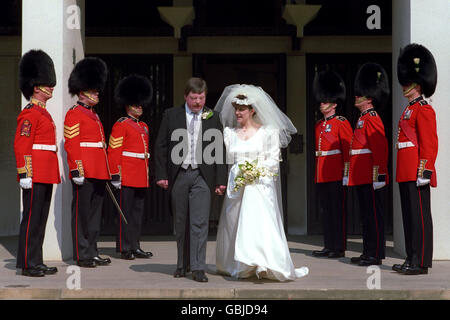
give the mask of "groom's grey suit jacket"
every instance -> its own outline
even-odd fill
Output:
[[[170,191],[181,167],[181,164],[174,164],[171,158],[172,149],[180,143],[181,139],[173,142],[171,138],[173,132],[178,129],[187,129],[186,120],[186,115],[185,104],[181,105],[183,106],[170,108],[166,110],[163,116],[161,124],[156,141],[154,154],[155,164],[155,171],[156,181],[163,180],[168,180]],[[214,192],[216,186],[221,185],[227,186],[227,167],[225,163],[225,146],[222,138],[220,142],[222,150],[222,155],[219,159],[215,157],[218,163],[206,164],[204,160],[198,165],[201,174],[208,186],[211,192]],[[208,119],[202,119],[201,149],[201,154],[211,141],[203,141],[202,137],[205,131],[212,128],[219,130],[223,135],[223,127],[220,121],[219,114],[213,110],[213,116]],[[182,155],[183,159],[187,155]]]

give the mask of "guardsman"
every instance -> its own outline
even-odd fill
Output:
[[[147,124],[139,119],[143,115],[143,110],[152,100],[152,87],[150,81],[143,76],[131,75],[121,80],[115,88],[115,99],[120,107],[125,107],[127,116],[120,118],[113,126],[109,141],[108,157],[112,178],[111,182],[118,191],[118,201],[128,224],[121,223],[123,219],[119,219],[119,228],[116,239],[116,251],[121,253],[122,259],[131,260],[138,258],[150,258],[154,254],[141,250],[139,241],[144,210],[145,197],[149,183],[149,129]]]
[[[386,197],[386,190],[385,186],[388,182],[388,146],[383,123],[375,109],[384,107],[390,94],[389,81],[386,73],[382,66],[374,63],[366,63],[358,71],[355,81],[355,105],[361,113],[354,130],[350,150],[350,162],[348,176],[348,186],[353,186],[355,196],[358,202],[363,229],[363,252],[361,256],[351,258],[351,262],[361,266],[380,265],[385,257],[384,216]]]
[[[19,86],[24,96],[29,102],[19,115],[17,119],[17,128],[15,136],[14,147],[19,181],[23,192],[23,212],[20,227],[19,242],[16,267],[22,269],[22,275],[36,277],[57,273],[57,267],[49,267],[44,264],[42,248],[53,189],[53,184],[61,183],[57,154],[56,127],[50,114],[46,109],[46,103],[52,96],[53,88],[56,84],[56,76],[52,59],[43,50],[29,50],[21,59],[19,67]]]
[[[408,99],[408,103],[399,121],[399,127],[397,143],[397,162],[396,181],[399,183],[406,251],[407,255],[405,262],[401,265],[394,265],[393,270],[407,275],[427,274],[432,265],[433,245],[433,229],[431,211],[430,186],[437,187],[435,164],[438,151],[438,141],[435,111],[422,96],[429,97],[433,95],[437,82],[437,67],[433,56],[427,48],[417,44],[410,44],[402,50],[398,59],[397,72],[399,81],[403,89],[403,95]]]
[[[346,94],[344,81],[338,74],[332,71],[323,71],[316,75],[313,86],[315,98],[320,104],[320,108],[323,118],[316,125],[316,165],[315,180],[318,192],[319,202],[319,209],[322,215],[324,238],[324,248],[319,251],[313,251],[314,256],[333,258],[344,257],[346,248],[346,226],[345,203],[345,191],[342,182],[344,170],[344,163],[349,163],[349,149],[352,136],[352,129],[347,119],[336,114],[336,107],[344,102]]]
[[[106,265],[111,262],[109,258],[102,258],[98,256],[97,241],[100,231],[102,208],[105,192],[105,183],[111,179],[108,163],[104,130],[101,122],[93,107],[99,102],[99,94],[103,89],[107,79],[107,66],[101,59],[88,57],[77,63],[70,75],[68,83],[70,95],[78,95],[78,102],[66,114],[64,124],[65,149],[67,153],[68,166],[73,188],[72,213],[73,256],[78,265],[84,267],[95,267],[99,265]]]

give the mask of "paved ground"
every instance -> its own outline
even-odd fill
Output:
[[[173,237],[147,237],[141,242],[143,249],[152,251],[155,255],[152,259],[121,260],[115,252],[115,243],[112,238],[103,238],[99,243],[100,255],[112,257],[112,265],[90,269],[80,268],[80,290],[69,289],[76,284],[72,268],[73,261],[57,262],[46,261],[48,265],[58,267],[59,273],[41,278],[23,277],[15,267],[15,255],[17,244],[17,237],[0,238],[0,299],[347,299],[443,299],[450,300],[450,261],[435,261],[429,275],[406,276],[395,273],[391,269],[392,264],[404,261],[392,249],[392,241],[387,241],[387,257],[378,271],[372,272],[365,267],[350,264],[350,257],[360,255],[362,244],[359,238],[349,238],[347,256],[338,260],[311,257],[311,250],[321,249],[321,236],[288,237],[291,255],[296,267],[307,266],[310,271],[309,275],[295,281],[282,283],[273,281],[256,279],[238,280],[215,274],[215,237],[211,238],[207,245],[208,283],[196,283],[191,277],[176,279],[172,277],[176,261],[176,245]],[[379,285],[379,289],[368,289],[368,282],[370,287]],[[379,270],[379,283],[375,280]]]

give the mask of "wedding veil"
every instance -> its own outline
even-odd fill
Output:
[[[252,106],[256,113],[254,118],[256,122],[273,129],[277,129],[279,133],[280,148],[286,148],[291,140],[291,135],[296,133],[297,131],[291,121],[277,106],[271,97],[260,87],[244,84],[235,84],[226,87],[213,110],[220,113],[220,118],[224,127],[237,127],[237,123],[235,115],[235,111],[232,102],[238,102],[238,103]],[[240,95],[240,102],[235,98]]]

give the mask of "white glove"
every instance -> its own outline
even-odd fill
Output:
[[[348,176],[344,176],[342,181],[342,185],[345,186],[349,185],[348,184],[349,178]]]
[[[111,181],[111,184],[117,189],[121,189],[121,181]]]
[[[20,183],[20,187],[23,189],[31,189],[32,187],[32,178],[30,177],[26,177],[28,178],[21,178],[19,182]]]
[[[84,178],[85,180],[84,176],[80,176],[82,177],[73,177],[72,179],[75,184],[79,185],[83,185],[84,183]]]
[[[385,186],[386,184],[386,182],[373,182],[373,189],[376,190],[381,188]]]
[[[417,187],[426,185],[430,183],[430,179],[429,179],[418,177],[416,183]]]

